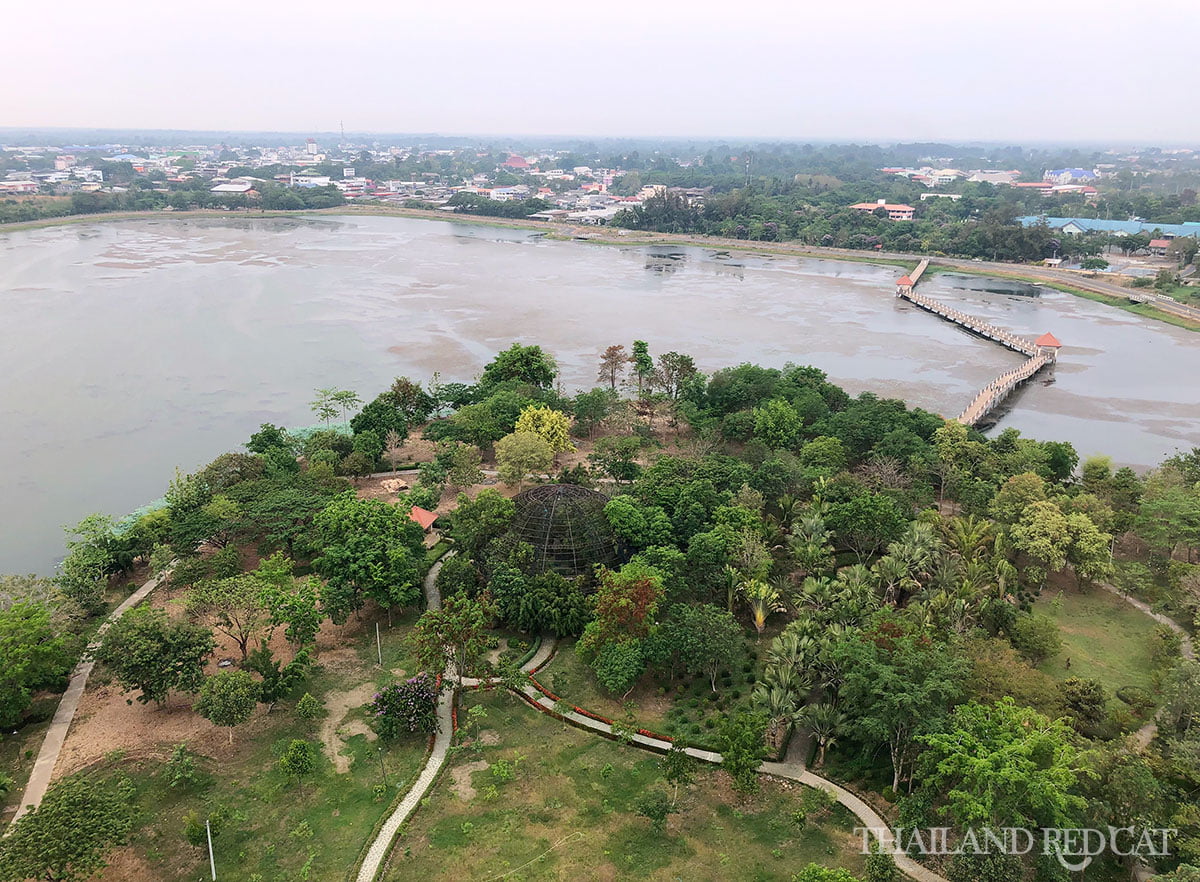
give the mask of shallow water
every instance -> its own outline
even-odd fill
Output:
[[[868,390],[953,416],[993,377],[1021,359],[891,297],[898,269],[851,263],[748,255],[695,248],[611,247],[546,240],[535,233],[403,218],[256,219],[155,220],[70,226],[0,234],[0,372],[0,453],[4,459],[0,572],[49,571],[62,549],[61,526],[95,510],[121,514],[161,494],[176,467],[189,470],[242,443],[260,423],[311,424],[308,402],[318,386],[352,388],[369,398],[401,373],[425,381],[435,369],[447,380],[472,380],[496,351],[516,341],[542,343],[558,357],[566,390],[593,386],[598,353],[609,344],[646,338],[655,354],[672,349],[691,353],[706,372],[743,361],[816,364],[851,392]],[[1066,343],[1051,385],[1029,384],[1001,423],[1041,437],[1071,440],[1083,455],[1104,451],[1120,462],[1144,466],[1200,441],[1200,336],[1055,291],[966,276],[937,275],[921,287],[1022,334],[1051,330]]]

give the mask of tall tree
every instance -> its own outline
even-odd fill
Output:
[[[520,486],[529,474],[542,474],[551,467],[554,456],[553,446],[538,434],[518,431],[501,438],[495,445],[498,470],[501,481],[510,486]]]
[[[341,624],[370,597],[385,608],[414,605],[420,598],[420,581],[424,567],[423,531],[410,517],[407,510],[378,500],[357,498],[352,490],[333,498],[315,520],[323,552],[314,562],[316,569],[327,581],[323,601],[326,611],[335,623]]]
[[[261,694],[261,686],[246,671],[221,671],[205,680],[194,708],[201,715],[214,724],[228,729],[228,743],[232,744],[234,727],[246,722],[252,715]]]
[[[464,676],[476,667],[486,649],[487,628],[493,612],[484,603],[458,594],[444,599],[440,610],[428,609],[421,615],[414,628],[413,641],[417,656],[424,670],[437,674],[445,670],[450,662],[458,676]]]
[[[55,632],[48,607],[42,604],[21,602],[0,610],[0,684],[0,728],[8,729],[16,725],[31,703],[33,691],[55,685],[70,671],[71,655],[63,637]]]
[[[490,387],[507,381],[514,380],[547,390],[552,386],[557,373],[557,366],[552,356],[537,345],[522,346],[516,342],[509,349],[502,351],[485,367],[479,383],[484,387]]]
[[[204,665],[215,647],[212,633],[206,628],[184,622],[171,622],[161,610],[147,606],[140,606],[126,613],[109,628],[96,658],[112,670],[123,687],[128,690],[140,689],[138,700],[144,703],[151,701],[163,706],[171,690],[195,694],[203,682]]]
[[[626,366],[629,362],[629,358],[623,345],[617,344],[607,347],[601,355],[600,360],[597,381],[608,383],[610,391],[616,391],[618,384],[623,377]]]
[[[113,848],[126,842],[134,828],[136,813],[127,792],[115,785],[76,776],[61,780],[52,786],[39,806],[31,810],[13,825],[6,838],[0,841],[0,880],[42,879],[48,882],[81,882],[105,867],[107,853]]]
[[[647,341],[635,340],[633,344],[633,350],[628,359],[632,366],[639,399],[644,397],[649,390],[654,373],[654,362],[649,353]]]
[[[234,641],[241,653],[242,661],[246,658],[250,641],[270,626],[270,614],[265,601],[263,582],[250,572],[231,577],[206,580],[193,587],[188,593],[187,607],[190,614],[210,621],[215,629]]]

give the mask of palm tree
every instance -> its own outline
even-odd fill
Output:
[[[993,537],[993,526],[991,522],[971,515],[954,517],[944,522],[941,529],[943,540],[952,553],[964,559],[971,559],[989,545]]]
[[[835,596],[834,583],[828,579],[809,576],[804,579],[794,597],[794,602],[797,608],[806,608],[818,612],[829,609],[835,603]]]
[[[777,748],[795,720],[802,701],[811,687],[811,681],[791,668],[768,667],[764,672],[764,677],[756,687],[752,696],[752,703],[767,714],[768,730],[772,745]]]
[[[760,637],[765,627],[766,620],[772,612],[783,612],[786,608],[782,602],[778,591],[772,586],[761,579],[751,578],[741,584],[740,591],[747,603],[752,614],[754,624]]]
[[[818,745],[818,757],[815,765],[819,768],[823,765],[827,748],[836,743],[841,732],[846,724],[848,718],[832,704],[823,702],[805,707],[799,714],[799,721],[810,729]]]

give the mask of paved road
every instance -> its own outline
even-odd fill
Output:
[[[95,662],[93,657],[109,627],[126,612],[146,598],[159,585],[166,572],[149,580],[117,607],[101,625],[72,673],[69,683],[48,729],[23,795],[22,800],[13,819],[14,822],[31,809],[39,806],[51,782],[57,761]]]

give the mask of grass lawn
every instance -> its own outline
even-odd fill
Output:
[[[203,816],[220,806],[229,818],[213,843],[219,877],[280,882],[303,879],[313,882],[341,882],[394,796],[410,788],[425,759],[427,740],[421,737],[388,746],[382,755],[389,785],[383,793],[374,792],[383,779],[378,744],[360,733],[346,739],[344,752],[353,758],[348,772],[338,775],[324,753],[319,756],[316,773],[298,784],[276,768],[277,758],[293,737],[316,742],[320,721],[303,721],[288,707],[277,708],[254,733],[235,733],[235,745],[228,754],[199,760],[207,781],[199,786],[170,787],[163,761],[115,759],[95,774],[126,774],[135,782],[145,824],[103,877],[107,880],[141,880],[149,873],[157,880],[196,880],[208,856],[187,843],[182,836],[184,815],[194,809]],[[302,687],[318,697],[343,686],[334,674],[320,673]],[[362,714],[356,711],[347,716],[347,722]]]
[[[765,781],[759,794],[744,800],[731,792],[726,774],[710,767],[700,767],[695,785],[679,795],[679,813],[670,815],[666,830],[657,834],[635,808],[645,794],[661,786],[658,756],[583,732],[537,712],[507,692],[466,692],[458,720],[467,727],[439,782],[398,839],[383,878],[391,882],[505,878],[509,882],[540,880],[684,879],[783,880],[812,862],[862,871],[852,818],[838,809],[820,823],[812,822],[802,831],[793,824],[790,813],[799,806],[800,784]],[[471,707],[480,707],[487,716],[471,725]]]
[[[26,722],[14,731],[7,730],[0,734],[0,777],[6,777],[14,781],[8,791],[0,796],[0,833],[11,820],[19,803],[51,719],[57,707],[60,697],[56,694],[36,700],[26,715],[26,720],[33,720],[37,722]]]
[[[1146,689],[1151,688],[1154,668],[1151,652],[1152,638],[1157,626],[1155,622],[1114,595],[1096,587],[1081,592],[1076,590],[1046,591],[1036,604],[1036,610],[1054,619],[1059,625],[1063,641],[1062,652],[1040,665],[1042,671],[1059,679],[1073,676],[1098,680],[1112,694],[1118,688],[1131,685]]]

